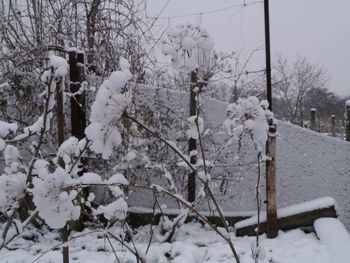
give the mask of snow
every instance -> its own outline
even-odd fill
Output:
[[[205,29],[189,24],[184,25],[179,25],[175,28],[170,28],[167,33],[167,38],[162,41],[161,51],[162,51],[164,55],[171,55],[171,63],[175,70],[179,73],[184,73],[186,74],[198,68],[205,68],[209,67],[210,61],[210,54],[213,49],[214,42],[209,36]]]
[[[332,206],[336,206],[336,201],[331,197],[325,197],[313,200],[282,208],[277,209],[277,217],[279,218],[283,218],[294,215],[314,210],[331,207]],[[251,225],[257,224],[257,215],[254,216],[245,220],[240,221],[235,224],[236,229],[245,227]],[[266,222],[266,213],[265,211],[261,211],[260,220],[260,222]]]
[[[133,230],[133,236],[136,247],[141,254],[145,255],[146,262],[157,263],[166,263],[170,262],[177,263],[231,263],[235,261],[227,243],[215,233],[198,223],[191,223],[180,226],[171,243],[161,243],[156,240],[160,235],[156,226],[144,226]],[[268,240],[263,234],[260,238],[261,246],[266,252],[266,259],[260,263],[274,262],[283,263],[308,263],[312,262],[323,263],[330,263],[330,250],[312,233],[306,234],[298,229],[287,232],[279,232],[278,238]],[[62,262],[61,250],[50,250],[59,244],[59,233],[45,231],[41,234],[35,234],[28,229],[23,235],[26,239],[19,238],[11,243],[11,247],[17,250],[4,249],[0,251],[1,262],[17,263],[32,262],[44,252],[49,251],[36,262],[41,263],[58,263]],[[105,238],[103,229],[86,229],[81,233],[72,232],[69,244],[71,261],[76,263],[116,262],[113,250]],[[229,234],[236,248],[242,263],[253,263],[251,252],[251,245],[256,237],[247,237],[237,238],[233,233]],[[137,263],[135,257],[123,246],[113,239],[109,238],[118,257],[121,262]],[[147,254],[146,252],[150,237],[149,233],[150,229],[154,229],[155,236]],[[121,230],[116,226],[108,230],[118,237]],[[27,238],[32,236],[36,238]]]
[[[52,67],[54,71],[54,76],[57,77],[62,77],[66,75],[68,71],[68,64],[66,60],[64,58],[54,55],[54,52],[50,52],[49,55],[48,68]]]
[[[108,185],[109,184],[128,184],[128,182],[122,174],[118,173],[113,175],[107,180]]]
[[[4,138],[10,134],[11,133],[15,134],[18,128],[17,124],[13,123],[9,123],[1,121],[0,122],[0,138]]]
[[[347,100],[345,103],[346,106],[350,106],[350,100]]]
[[[284,207],[327,196],[331,196],[338,202],[337,211],[340,219],[350,230],[350,183],[349,179],[350,163],[349,159],[350,153],[350,144],[342,140],[324,136],[283,121],[277,121],[277,175],[276,179],[277,189],[277,207]],[[252,211],[256,209],[255,191],[256,181],[256,150],[245,140],[244,145],[239,150],[239,145],[235,142],[229,146],[228,150],[223,153],[224,158],[219,159],[216,164],[219,165],[211,172],[214,193],[224,211]],[[172,109],[171,118],[181,124],[189,115],[189,93],[145,85],[138,85],[134,94],[134,98],[139,104],[156,110],[166,117],[168,109]],[[210,129],[215,136],[206,136],[205,147],[220,148],[225,142],[226,136],[223,132],[222,124],[227,117],[227,108],[229,104],[206,96],[202,93],[203,103],[202,117],[205,124],[205,130]],[[142,192],[142,199],[134,190],[134,195],[130,195],[128,201],[130,206],[143,206],[150,209],[154,195]],[[220,187],[220,181],[214,179],[228,173],[230,178],[227,182],[227,191],[223,192]],[[170,208],[175,208],[177,204],[165,198],[160,197],[159,201],[166,204]],[[261,189],[262,201],[264,201],[265,185],[262,179]],[[207,204],[203,203],[198,205],[201,211],[209,210]],[[231,165],[220,169],[220,165]],[[182,186],[177,185],[179,192]],[[236,158],[238,153],[240,158]]]
[[[64,188],[73,184],[73,181],[69,175],[59,166],[52,174],[45,166],[36,166],[36,170],[44,170],[39,174],[42,176],[33,178],[33,184],[34,186],[32,190],[33,197],[33,201],[38,210],[40,217],[45,220],[48,226],[54,229],[58,229],[63,228],[68,220],[75,220],[79,218],[80,212],[80,206],[73,203],[73,199],[75,198],[75,190],[64,190]],[[70,193],[74,191],[73,194]]]
[[[95,173],[90,172],[86,172],[88,173],[85,173],[78,179],[81,184],[101,184],[102,182],[101,176]]]
[[[190,127],[186,132],[188,137],[197,140],[199,139],[199,135],[203,133],[204,127],[204,123],[202,118],[198,116],[192,116],[188,118],[188,120]],[[199,130],[199,134],[198,132]]]
[[[238,99],[237,103],[229,104],[227,110],[227,118],[224,123],[227,128],[229,133],[233,135],[236,140],[240,139],[243,132],[250,134],[256,146],[256,150],[259,152],[262,152],[266,143],[268,134],[268,126],[267,119],[273,117],[272,113],[267,109],[266,101],[259,102],[257,97],[251,96],[247,98],[242,98]]]
[[[98,154],[102,154],[102,158],[107,159],[111,156],[112,152],[122,141],[121,135],[117,124],[125,109],[131,103],[131,95],[130,91],[124,90],[125,86],[132,76],[128,68],[128,62],[121,57],[120,62],[121,71],[116,71],[111,74],[109,78],[104,81],[97,93],[96,98],[91,108],[90,124],[85,131],[87,138],[92,141],[90,148],[93,151]]]
[[[100,205],[97,210],[98,215],[99,214],[103,214],[106,219],[109,220],[113,221],[114,220],[123,220],[126,218],[128,206],[126,202],[123,198],[120,198],[105,206],[104,205]]]
[[[330,263],[348,263],[350,260],[350,236],[343,224],[337,219],[333,218],[319,218],[314,223],[314,227],[317,234],[322,243],[324,243],[328,250],[330,254]]]
[[[185,37],[182,39],[182,43],[181,43],[184,50],[188,51],[192,49],[196,46],[196,44],[195,40],[191,37]]]

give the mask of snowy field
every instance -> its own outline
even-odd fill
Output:
[[[149,242],[150,226],[141,227],[135,230],[134,239],[137,249],[141,252],[149,263],[200,263],[204,262],[219,263],[230,263],[235,262],[228,246],[220,237],[199,223],[189,223],[181,227],[176,234],[173,243],[159,243],[155,235],[147,255],[146,252]],[[299,229],[286,232],[280,231],[278,237],[274,239],[266,239],[265,235],[261,235],[261,245],[265,252],[265,259],[259,262],[288,263],[335,263],[331,256],[333,252],[329,246],[318,239],[314,233],[306,234]],[[110,239],[118,259],[117,261],[110,243],[104,236],[103,231],[87,229],[80,233],[74,233],[70,236],[81,236],[70,241],[70,256],[71,262],[91,263],[95,262],[115,263],[119,262],[128,263],[136,262],[135,257],[124,247],[114,240]],[[58,233],[47,232],[40,235],[28,230],[23,237],[11,243],[11,249],[16,248],[16,250],[10,250],[4,249],[0,251],[1,263],[25,263],[29,262],[52,263],[62,263],[61,250],[58,250],[59,238]],[[231,237],[243,263],[253,263],[251,256],[251,247],[255,241],[255,237],[246,237],[238,238],[232,233]],[[350,258],[343,258],[343,260],[336,263],[350,263]],[[111,228],[111,232],[118,235],[118,228]],[[28,239],[35,239],[35,242]]]

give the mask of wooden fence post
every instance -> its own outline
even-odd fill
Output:
[[[69,54],[70,78],[70,90],[74,95],[72,96],[70,101],[71,103],[71,131],[72,135],[79,139],[86,137],[84,132],[86,127],[85,106],[85,96],[83,91],[81,94],[74,94],[78,92],[84,79],[84,53],[75,51],[70,51]]]
[[[336,120],[335,115],[332,115],[331,118],[331,136],[336,137]]]
[[[189,112],[190,110],[190,116],[196,116],[197,114],[197,105],[195,88],[197,87],[197,81],[198,83],[197,75],[197,71],[192,71],[190,74],[190,107]],[[188,201],[190,202],[194,202],[195,198],[196,190],[196,172],[194,171],[189,174],[188,181]],[[197,142],[194,138],[190,138],[189,141],[189,147],[190,163],[192,164],[196,164],[197,160],[197,154],[195,154],[195,151],[197,151]]]
[[[314,108],[313,107],[310,111],[310,130],[315,131],[316,131],[316,109]]]
[[[267,236],[269,238],[273,238],[277,236],[278,230],[277,208],[276,201],[276,125],[273,121],[273,119],[269,119],[269,135],[267,140],[266,149],[266,153],[269,158],[266,162],[266,193],[267,211],[266,209],[267,215],[267,226],[266,224]]]
[[[62,83],[63,79],[59,79],[56,84],[56,108],[57,128],[58,144],[59,146],[64,142],[65,138],[65,125],[64,112],[63,91],[63,87],[64,83]],[[67,223],[61,230],[62,241],[67,243],[69,236],[68,227]],[[63,263],[69,263],[69,246],[64,246],[63,249]],[[60,157],[58,160],[58,163],[63,169],[65,166],[63,159],[63,158]]]
[[[347,100],[346,103],[346,141],[350,141],[350,100]]]

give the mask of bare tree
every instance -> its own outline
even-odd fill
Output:
[[[144,16],[145,5],[142,0],[111,0],[76,1],[72,0],[42,0],[14,1],[0,0],[0,22],[1,26],[0,33],[1,53],[0,68],[2,72],[9,72],[13,70],[31,71],[44,63],[44,51],[53,45],[58,49],[62,50],[73,47],[87,52],[87,61],[93,70],[104,75],[117,69],[120,55],[128,58],[131,64],[133,73],[141,75],[145,61],[146,47],[145,42],[149,40],[150,31],[148,21]]]
[[[295,61],[290,62],[285,58],[280,55],[277,58],[274,64],[273,73],[273,85],[277,116],[286,117],[291,122],[303,126],[305,99],[307,92],[312,89],[323,89],[327,84],[329,79],[328,74],[322,66],[308,62],[306,58],[298,56]]]

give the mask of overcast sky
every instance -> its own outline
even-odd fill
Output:
[[[312,63],[317,63],[323,66],[328,70],[331,79],[328,89],[340,95],[350,95],[350,0],[270,0],[271,53],[274,58],[279,52],[287,58],[293,59],[298,55],[304,56]],[[215,49],[219,51],[241,51],[247,56],[254,48],[264,47],[264,24],[263,3],[249,4],[257,1],[250,0],[170,0],[163,12],[161,22],[167,25],[174,25],[187,22],[199,23],[206,28],[215,41]],[[157,15],[168,0],[148,0],[148,7],[149,16]],[[255,56],[249,66],[249,70],[258,70],[263,68],[265,62],[264,49]],[[243,8],[239,6],[245,2],[247,6]],[[174,18],[173,16],[188,15],[189,16]],[[218,10],[226,7],[232,7],[225,10]],[[163,17],[172,17],[168,19]]]

